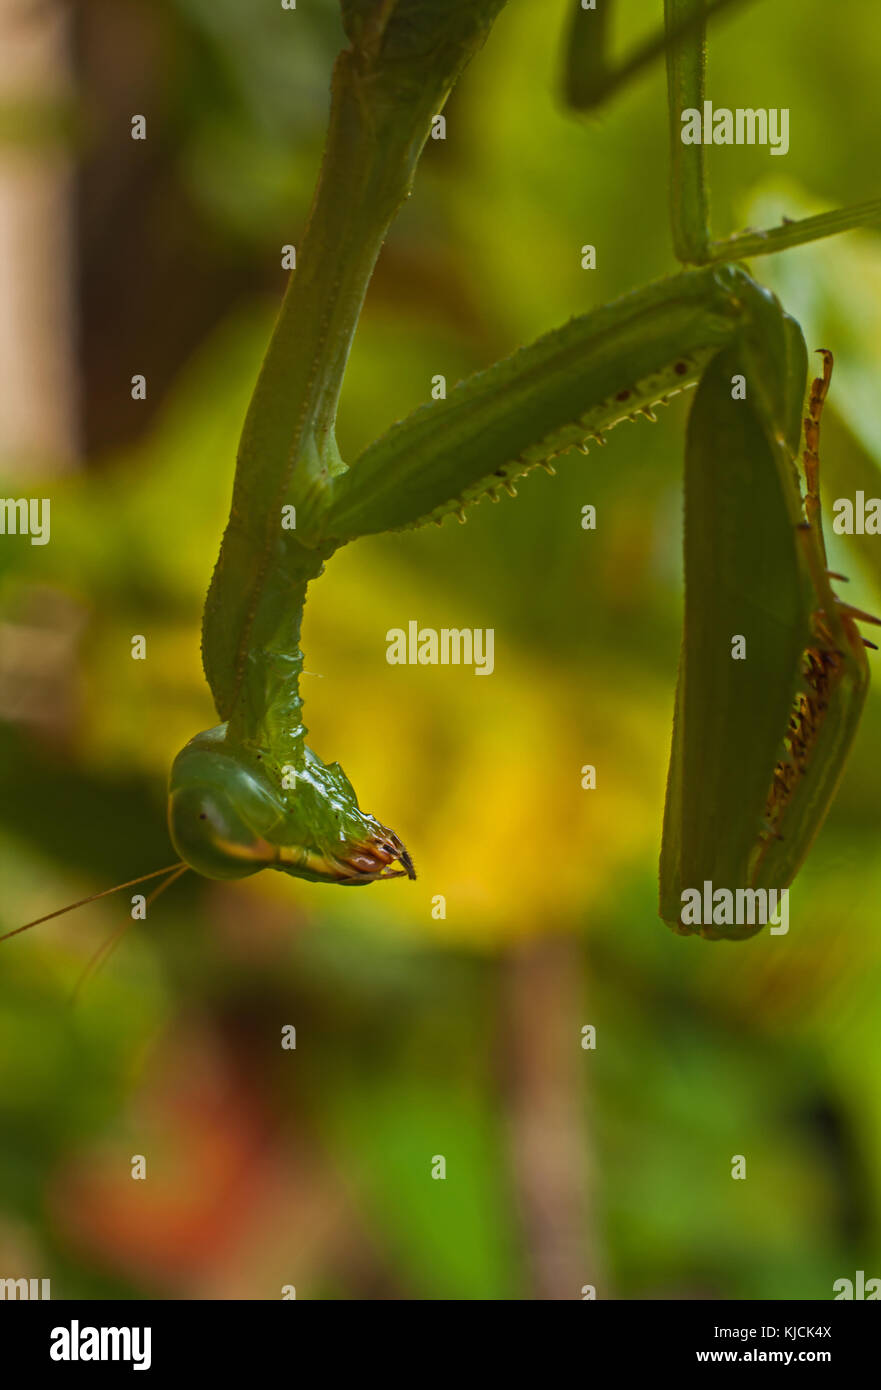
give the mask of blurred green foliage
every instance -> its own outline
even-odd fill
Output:
[[[880,703],[874,694],[834,811],[793,891],[790,936],[732,946],[675,938],[656,918],[656,866],[681,614],[679,474],[686,403],[675,401],[655,426],[622,424],[604,451],[562,459],[556,479],[528,476],[517,500],[476,508],[465,525],[365,540],[338,555],[311,595],[304,628],[306,718],[318,753],[342,761],[366,808],[396,826],[416,859],[419,881],[344,893],[267,874],[231,887],[184,878],[132,929],[71,1011],[68,994],[90,955],[129,912],[128,892],[3,945],[0,974],[0,1275],[53,1276],[53,1296],[275,1297],[291,1282],[300,1297],[533,1298],[537,1263],[511,1138],[530,1079],[517,1074],[518,1038],[548,1035],[555,1008],[510,986],[551,945],[569,941],[573,995],[562,1019],[573,1067],[551,1050],[546,1065],[561,1069],[588,1199],[573,1211],[571,1267],[603,1297],[831,1298],[835,1278],[881,1273],[881,1063],[874,1023],[881,998]],[[2,546],[0,928],[7,929],[75,897],[173,861],[164,828],[164,779],[175,751],[213,716],[198,656],[200,611],[228,505],[237,434],[283,283],[279,248],[300,235],[320,157],[330,69],[342,32],[331,0],[276,13],[230,0],[181,0],[152,7],[116,0],[141,36],[157,104],[149,243],[178,250],[129,268],[152,304],[150,352],[156,362],[195,342],[146,418],[133,403],[108,454],[98,425],[83,475],[52,486],[52,544]],[[347,376],[339,435],[344,458],[428,396],[436,372],[453,381],[570,316],[673,269],[667,226],[664,76],[658,67],[595,117],[572,120],[558,94],[567,0],[513,1],[447,106],[447,141],[428,144],[414,196],[394,226],[375,277]],[[880,15],[858,0],[822,7],[823,43],[797,0],[750,5],[711,31],[708,91],[716,105],[791,107],[792,136],[783,185],[764,148],[714,148],[709,159],[715,235],[863,198],[878,159]],[[824,462],[835,479],[834,443],[871,478],[880,461],[881,241],[861,232],[755,264],[802,322],[810,346],[832,346],[837,360]],[[384,633],[414,618],[426,626],[494,627],[497,665],[491,681],[462,668],[388,667]],[[110,51],[92,43],[81,79],[101,165]],[[881,575],[874,555],[835,546],[856,603],[878,605]],[[85,322],[127,312],[95,265],[81,310]],[[87,372],[95,419],[139,364]],[[659,23],[654,6],[621,6],[621,52]],[[42,680],[48,715],[36,722],[15,692]],[[41,658],[60,625],[74,637],[58,670]],[[217,301],[210,313],[189,290],[209,264]],[[129,660],[132,634],[147,634],[148,660]],[[580,767],[597,764],[598,790],[581,791]],[[147,1182],[128,1176],[132,1154],[147,1156]],[[582,243],[597,245],[597,270],[580,269]],[[297,1026],[297,1051],[280,1049],[282,1025]],[[598,508],[597,531],[580,529],[585,502]],[[178,209],[191,218],[190,240],[176,243]],[[583,1024],[597,1026],[596,1051],[580,1049]],[[115,205],[113,234],[126,241],[125,205]],[[729,1176],[736,1154],[747,1157],[747,1181]],[[436,1154],[447,1157],[446,1181],[430,1178]],[[117,145],[107,177],[135,152]]]

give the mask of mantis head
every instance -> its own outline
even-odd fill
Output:
[[[93,894],[0,935],[0,942],[112,893],[163,877],[163,881],[147,898],[148,905],[190,868],[205,877],[225,880],[245,877],[270,867],[310,881],[357,885],[391,877],[417,877],[410,856],[396,834],[359,809],[354,790],[338,764],[325,765],[306,747],[301,766],[279,769],[267,753],[236,743],[225,724],[199,734],[187,744],[172,764],[168,811],[170,834],[181,861]],[[117,942],[119,930],[94,955],[82,975],[73,997]]]
[[[215,879],[237,879],[270,867],[313,882],[354,884],[401,876],[416,877],[411,859],[397,835],[360,810],[354,790],[338,764],[326,765],[307,748],[304,767],[275,770],[268,756],[232,741],[225,724],[197,735],[180,753],[172,766],[168,808],[170,836],[183,861],[201,875]]]

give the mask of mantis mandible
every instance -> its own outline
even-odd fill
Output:
[[[339,763],[326,764],[308,747],[302,719],[300,629],[307,590],[336,550],[364,535],[464,518],[469,505],[515,491],[517,477],[574,448],[599,443],[621,420],[648,417],[673,394],[696,386],[686,441],[685,621],[661,860],[661,916],[679,929],[682,890],[709,880],[735,888],[786,887],[797,871],[829,807],[865,701],[869,670],[856,621],[867,616],[838,602],[830,588],[820,518],[817,451],[820,412],[832,369],[829,352],[806,405],[807,354],[800,328],[736,260],[756,247],[750,238],[709,242],[701,149],[672,140],[674,245],[689,268],[573,319],[397,423],[348,467],[335,444],[334,423],[345,366],[369,278],[390,223],[409,190],[431,123],[461,71],[488,33],[505,0],[341,0],[350,45],[336,61],[326,152],[310,218],[243,428],[229,520],[203,614],[203,663],[221,723],[193,738],[174,760],[169,787],[169,830],[181,862],[166,871],[176,877],[187,867],[211,879],[237,879],[270,868],[314,882],[354,885],[416,874],[399,836],[363,811]],[[701,104],[703,85],[703,14],[699,0],[667,0],[665,45],[673,132],[681,107]],[[758,251],[778,249],[878,218],[879,201],[770,232]],[[796,472],[804,417],[805,498]],[[731,661],[732,635],[744,639],[748,660]],[[707,936],[753,934],[707,928]]]

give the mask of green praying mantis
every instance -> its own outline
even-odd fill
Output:
[[[836,599],[826,563],[819,502],[819,424],[833,359],[824,349],[822,373],[808,389],[808,355],[800,327],[737,260],[877,219],[880,202],[720,243],[709,242],[702,151],[678,140],[678,113],[703,101],[703,0],[667,0],[663,41],[670,97],[674,246],[686,269],[573,319],[397,423],[349,466],[338,451],[333,426],[346,363],[369,279],[388,227],[406,196],[433,119],[506,0],[341,0],[349,46],[336,61],[326,152],[310,218],[243,428],[229,519],[203,614],[203,662],[221,723],[193,738],[173,761],[169,791],[169,830],[179,858],[162,887],[189,868],[211,879],[237,879],[271,868],[308,881],[354,885],[416,874],[399,836],[363,810],[339,763],[326,764],[307,746],[299,691],[301,619],[309,585],[339,548],[365,535],[465,518],[468,506],[514,492],[517,477],[575,448],[585,449],[624,419],[648,418],[675,393],[695,387],[685,447],[685,616],[660,866],[660,915],[676,930],[732,939],[752,935],[763,923],[687,922],[683,895],[708,883],[744,893],[785,889],[796,874],[831,804],[865,701],[870,671],[857,623],[868,616]],[[579,6],[573,16],[567,82],[571,103],[586,106],[611,86],[602,51],[606,23]],[[796,460],[803,456],[804,493]]]

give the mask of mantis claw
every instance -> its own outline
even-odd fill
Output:
[[[341,878],[337,880],[339,886],[354,886],[397,877],[403,877],[408,876],[402,871],[381,871],[374,873],[356,874]]]
[[[353,869],[355,872],[344,872],[336,878],[336,882],[343,885],[372,882],[397,877],[407,877],[415,881],[416,875],[412,859],[405,847],[397,836],[385,827],[379,827],[379,833],[374,832],[365,842],[354,847],[354,852],[348,851],[338,862],[341,869]],[[401,864],[400,870],[392,868],[392,864]]]

